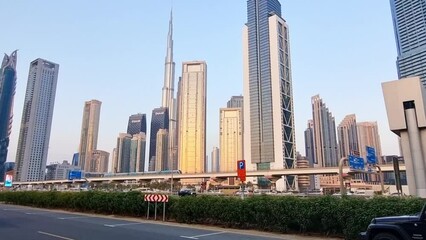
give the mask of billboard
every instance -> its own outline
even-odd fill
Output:
[[[7,187],[12,187],[13,177],[13,175],[8,173],[7,173],[5,177],[5,179],[4,186]]]

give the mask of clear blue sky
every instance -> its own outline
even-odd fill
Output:
[[[0,39],[0,51],[10,54],[13,50],[18,49],[18,76],[14,107],[14,117],[8,160],[13,162],[15,158],[28,72],[29,63],[36,58],[43,58],[60,64],[55,106],[48,158],[48,162],[71,160],[72,154],[78,150],[83,108],[85,100],[96,99],[102,101],[98,148],[112,153],[118,134],[126,131],[129,114],[147,113],[149,123],[152,109],[160,105],[169,16],[171,4],[170,0],[136,0],[120,1],[88,0],[59,1],[51,0],[29,1],[19,0],[1,2],[2,32]],[[396,53],[389,2],[372,0],[343,1],[339,0],[314,1],[308,0],[281,0],[283,15],[290,27],[297,150],[304,154],[304,143],[303,134],[308,119],[312,118],[310,98],[319,93],[336,119],[336,125],[348,114],[355,113],[358,121],[378,121],[383,154],[399,154],[397,139],[389,130],[381,88],[381,82],[397,79],[395,63]],[[213,146],[218,146],[219,118],[219,108],[224,107],[231,96],[242,94],[242,44],[241,31],[246,19],[246,0],[175,0],[173,4],[174,26],[174,59],[176,63],[176,82],[181,73],[181,62],[191,60],[206,60],[208,67],[207,126],[207,152],[210,156]]]

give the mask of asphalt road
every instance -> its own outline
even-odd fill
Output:
[[[9,240],[102,240],[130,240],[134,239],[171,240],[197,239],[206,240],[234,240],[239,239],[243,240],[268,239],[312,239],[301,237],[290,237],[277,234],[273,234],[249,231],[246,232],[237,230],[183,225],[172,223],[161,223],[136,219],[126,219],[107,216],[74,213],[62,211],[49,210],[19,206],[12,205],[0,204],[0,239]]]

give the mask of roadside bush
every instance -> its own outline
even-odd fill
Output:
[[[426,200],[416,198],[393,198],[377,197],[370,199],[348,197],[338,198],[329,196],[302,198],[287,196],[283,197],[271,196],[255,196],[243,200],[235,197],[212,196],[180,197],[171,196],[166,206],[167,219],[181,223],[206,224],[245,229],[253,229],[286,233],[320,234],[330,236],[343,236],[347,239],[356,239],[358,233],[366,229],[372,218],[376,217],[418,213]],[[45,208],[52,208],[112,215],[118,215],[138,217],[145,217],[148,205],[143,198],[143,194],[136,192],[123,193],[119,192],[102,192],[98,191],[78,192],[0,192],[0,201],[5,203]],[[157,205],[158,217],[162,216],[163,207],[161,203]],[[154,212],[154,203],[150,204],[150,217]]]

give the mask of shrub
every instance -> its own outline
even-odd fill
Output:
[[[166,215],[169,220],[185,223],[207,224],[244,229],[253,229],[286,233],[298,233],[332,235],[343,236],[348,239],[355,239],[360,231],[365,230],[372,218],[376,217],[417,213],[426,201],[418,198],[392,198],[376,197],[372,199],[356,198],[349,197],[337,198],[329,196],[307,198],[267,196],[254,196],[244,200],[235,197],[213,196],[181,197],[171,196],[166,206]],[[109,193],[96,191],[82,192],[0,192],[0,201],[7,203],[46,208],[53,208],[77,211],[138,217],[145,217],[148,205],[143,198],[143,194],[136,192],[123,193],[119,192],[113,192]],[[163,204],[157,204],[157,216],[160,220],[163,212]],[[154,204],[150,204],[150,217],[154,212]]]

